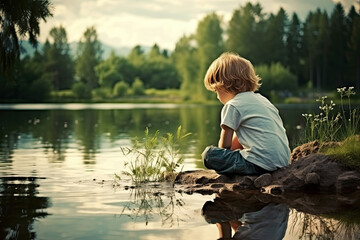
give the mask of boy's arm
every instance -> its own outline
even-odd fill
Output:
[[[220,136],[220,138],[218,143],[218,147],[221,148],[225,148],[230,149],[232,147],[232,143],[234,132],[234,130],[229,127],[225,125],[221,125],[222,129]]]

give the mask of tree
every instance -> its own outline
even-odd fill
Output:
[[[100,87],[114,88],[113,87],[116,83],[120,81],[124,81],[129,84],[133,82],[136,75],[135,71],[137,70],[135,68],[126,58],[118,56],[112,51],[109,58],[103,61],[95,67],[95,71],[97,76],[99,80]]]
[[[327,75],[328,70],[329,40],[329,22],[327,13],[324,11],[323,13],[319,12],[319,20],[318,25],[319,31],[317,41],[317,46],[319,54],[318,53],[318,58],[316,61],[316,80],[318,89],[319,91],[322,87],[327,85],[328,81],[328,73]]]
[[[306,55],[307,59],[307,63],[309,80],[312,84],[316,86],[319,92],[325,84],[327,73],[328,58],[329,42],[329,34],[328,17],[326,12],[322,12],[319,8],[316,12],[310,12],[308,16],[304,25],[304,32],[303,49]]]
[[[129,54],[127,58],[130,62],[131,63],[136,67],[140,67],[143,63],[145,60],[144,52],[140,45],[136,45],[131,51]]]
[[[351,26],[352,26],[352,29],[350,37],[350,41],[349,62],[353,64],[353,68],[350,71],[350,79],[356,78],[355,79],[355,84],[357,91],[360,91],[360,16],[358,15],[354,15]]]
[[[339,87],[344,85],[344,72],[346,61],[347,42],[346,41],[347,37],[346,35],[347,31],[346,30],[346,22],[344,10],[342,5],[339,2],[335,7],[331,15],[330,20],[330,28],[329,26],[330,33],[329,33],[331,41],[330,46],[331,47],[330,68],[329,69],[331,72],[330,76],[333,76],[333,80],[332,87]]]
[[[19,40],[27,36],[30,42],[33,46],[37,46],[37,37],[40,33],[39,24],[40,19],[46,20],[48,17],[52,16],[50,1],[46,0],[1,0],[0,5],[0,72],[0,78],[2,76],[9,79],[14,79],[15,67],[16,63],[19,59],[20,55],[20,49]]]
[[[43,53],[44,51],[45,60],[44,64],[45,66],[45,70],[49,75],[51,77],[54,89],[57,90],[70,89],[73,83],[74,77],[74,64],[71,56],[70,55],[70,50],[67,38],[66,30],[60,25],[59,27],[55,27],[50,30],[50,43],[48,39],[44,46]]]
[[[252,3],[248,3],[244,6],[239,8],[234,11],[227,30],[228,38],[226,44],[227,50],[235,52],[253,62],[258,63],[262,62],[263,52],[264,22],[264,18],[261,5],[259,3],[254,5]]]
[[[286,35],[286,42],[285,46],[286,52],[286,58],[285,65],[289,66],[290,71],[296,75],[298,79],[298,84],[301,84],[301,69],[300,60],[302,57],[301,51],[302,39],[302,33],[301,22],[298,17],[296,13],[294,13],[290,22],[290,25],[288,31]]]
[[[78,57],[76,63],[76,72],[78,77],[80,81],[84,82],[89,89],[95,89],[98,85],[97,77],[95,71],[95,66],[97,66],[101,60],[102,53],[101,44],[98,40],[96,29],[92,26],[87,28],[82,37],[79,43],[78,52]]]
[[[170,59],[166,57],[162,54],[158,45],[154,44],[149,53],[146,55],[141,68],[139,70],[141,73],[142,78],[141,78],[144,83],[145,88],[167,89],[170,88],[180,88],[180,78],[176,68],[173,64]]]
[[[140,80],[142,79],[136,78],[132,84],[131,87],[132,91],[134,95],[143,95],[144,93],[144,85],[142,81]]]
[[[158,45],[156,44],[155,43],[148,54],[148,59],[151,60],[156,59],[160,57],[165,57],[160,53],[160,49]]]
[[[114,96],[118,97],[122,97],[126,95],[129,88],[129,86],[126,82],[122,81],[121,81],[117,83],[116,84],[114,87],[113,92]]]
[[[181,78],[181,92],[184,99],[188,100],[194,97],[194,92],[189,90],[194,86],[198,76],[199,63],[197,60],[197,50],[195,41],[194,36],[182,36],[176,44],[175,49],[172,55],[171,55],[173,63],[174,63]]]
[[[262,85],[259,92],[267,96],[271,96],[273,91],[282,91],[293,92],[297,87],[297,81],[296,76],[291,73],[288,68],[284,67],[281,63],[273,63],[270,65],[258,65],[254,67],[256,71],[262,79]]]
[[[279,62],[283,64],[285,63],[285,41],[284,43],[285,35],[285,29],[287,25],[287,15],[282,7],[276,15],[271,14],[269,18],[266,22],[266,26],[265,33],[263,40],[263,52],[262,54],[263,58],[263,62],[269,64],[272,62]]]
[[[49,99],[52,88],[52,84],[48,74],[45,73],[41,60],[42,56],[37,53],[34,58],[27,57],[21,60],[18,69],[18,73],[16,77],[16,98],[28,102],[39,102],[44,101]]]
[[[223,31],[221,27],[221,20],[219,16],[215,13],[211,13],[204,17],[199,23],[197,27],[196,35],[196,39],[198,48],[198,52],[199,70],[198,80],[194,87],[198,93],[206,99],[209,95],[206,93],[206,89],[203,85],[203,79],[207,69],[210,65],[225,49],[222,35]]]

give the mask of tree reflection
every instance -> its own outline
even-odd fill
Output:
[[[1,177],[0,194],[0,239],[36,239],[36,233],[33,228],[34,219],[44,218],[49,214],[43,210],[50,206],[50,202],[49,198],[36,196],[38,192],[36,190],[39,185],[37,183],[38,178],[32,177]]]
[[[76,123],[75,130],[75,134],[81,145],[83,149],[82,150],[83,154],[84,164],[93,164],[96,162],[95,155],[97,151],[100,147],[99,130],[99,124],[102,124],[99,121],[99,111],[89,110],[84,110],[80,111],[76,111],[75,115]]]

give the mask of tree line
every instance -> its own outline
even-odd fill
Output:
[[[28,101],[39,101],[50,98],[51,91],[69,90],[77,98],[89,99],[95,96],[102,98],[110,98],[144,94],[144,89],[152,88],[159,89],[179,89],[185,100],[205,101],[213,96],[203,88],[203,78],[208,67],[215,58],[225,51],[235,52],[251,61],[262,79],[263,85],[259,90],[267,96],[275,92],[284,96],[295,93],[298,88],[313,88],[317,90],[327,90],[342,86],[356,86],[359,91],[360,85],[360,16],[353,6],[346,15],[342,5],[338,3],[330,14],[319,9],[309,12],[303,23],[295,12],[290,18],[282,7],[276,14],[265,14],[260,4],[248,3],[234,10],[230,22],[224,22],[221,16],[215,13],[207,14],[198,24],[195,33],[179,38],[172,53],[162,49],[155,43],[147,53],[139,45],[135,46],[127,56],[118,56],[113,52],[107,59],[103,59],[101,46],[95,27],[87,27],[79,42],[77,51],[74,57],[70,52],[66,29],[62,26],[52,28],[44,45],[32,56],[27,56],[17,61],[12,81],[8,80],[5,74],[1,74],[0,87],[0,99],[14,99]]]

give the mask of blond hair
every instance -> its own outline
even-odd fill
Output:
[[[220,88],[233,93],[238,93],[248,91],[256,91],[262,84],[258,82],[262,79],[255,74],[254,68],[250,61],[237,55],[237,54],[226,52],[216,59],[212,63],[208,69],[204,79],[204,84],[207,89],[211,91],[215,91]]]

